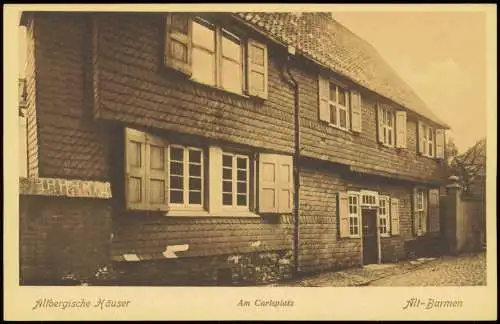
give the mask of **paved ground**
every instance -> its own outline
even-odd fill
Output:
[[[486,285],[486,260],[485,253],[480,253],[482,254],[454,257],[445,257],[434,260],[410,272],[403,274],[391,276],[370,282],[369,286],[469,286]]]
[[[360,268],[349,269],[342,271],[330,272],[306,277],[290,282],[274,284],[269,286],[302,287],[329,287],[372,286],[459,286],[486,285],[486,263],[485,252],[480,254],[466,255],[455,257],[448,256],[439,258],[425,258],[414,260],[409,260],[393,264],[370,265]]]

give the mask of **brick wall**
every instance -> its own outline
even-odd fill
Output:
[[[411,181],[424,181],[441,179],[441,167],[439,161],[418,155],[417,150],[416,117],[408,112],[407,129],[407,150],[399,150],[382,146],[377,140],[376,95],[360,88],[362,99],[362,133],[356,134],[340,130],[329,126],[319,121],[318,102],[318,79],[316,69],[309,66],[301,69],[296,68],[293,72],[300,84],[301,130],[301,144],[303,148],[302,155],[310,157],[348,165],[367,171],[367,173],[376,172]],[[357,88],[355,85],[343,80],[347,84]]]
[[[99,268],[109,263],[109,242],[111,230],[111,208],[106,200],[87,198],[76,198],[30,195],[20,195],[20,284],[36,285],[61,284],[64,277],[70,277],[76,280],[88,281],[94,278],[95,274]]]

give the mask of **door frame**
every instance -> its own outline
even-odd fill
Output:
[[[363,212],[369,210],[375,210],[375,214],[376,222],[375,226],[376,228],[377,260],[377,264],[381,264],[381,247],[380,224],[380,219],[378,208],[370,208],[366,206],[360,206],[361,214],[361,228],[363,225],[364,217]],[[361,239],[361,249],[360,247],[361,255],[361,265],[364,266],[363,247],[364,238],[363,236],[363,232],[362,227],[360,231]]]

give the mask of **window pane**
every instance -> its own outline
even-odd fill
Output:
[[[137,142],[129,141],[128,144],[128,155],[129,165],[132,166],[137,167],[141,167],[141,144]]]
[[[189,162],[192,163],[201,163],[201,151],[195,150],[189,150]]]
[[[226,167],[232,167],[232,165],[233,157],[230,155],[223,155],[223,166]]]
[[[346,106],[346,93],[343,89],[339,88],[338,89],[338,94],[339,98],[338,99],[339,104],[343,106]]]
[[[335,125],[337,125],[337,116],[336,107],[334,105],[330,105],[331,123]]]
[[[211,85],[215,85],[215,63],[214,65],[215,55],[213,54],[197,48],[192,48],[192,77],[197,80],[204,83]]]
[[[339,112],[340,116],[340,127],[344,127],[343,128],[347,127],[346,122],[346,111],[342,109],[341,108]]]
[[[184,150],[181,148],[171,147],[170,150],[170,160],[181,161],[183,161],[183,154]]]
[[[392,130],[390,129],[388,129],[388,144],[391,145],[392,145]]]
[[[183,177],[175,176],[170,176],[170,188],[175,189],[183,189]]]
[[[222,86],[226,89],[234,92],[241,93],[242,91],[242,77],[241,79],[242,72],[242,68],[240,64],[223,58],[222,61]]]
[[[246,194],[247,184],[246,182],[238,182],[237,185],[237,193],[242,193]]]
[[[238,63],[241,62],[241,48],[239,40],[234,37],[236,36],[229,35],[226,31],[223,35],[222,40],[222,53],[224,57],[229,58],[238,62]]]
[[[242,158],[238,157],[237,160],[237,168],[240,169],[245,169],[246,171],[247,164],[247,160],[246,158]]]
[[[251,82],[252,88],[258,91],[264,91],[264,75],[261,73],[254,71],[252,71],[251,76]]]
[[[433,133],[431,128],[428,128],[428,136],[429,140],[432,140],[433,136]]]
[[[170,165],[170,174],[173,175],[177,175],[182,176],[183,174],[183,163],[181,162],[171,162]]]
[[[247,204],[247,199],[246,195],[237,195],[237,205],[240,206],[246,206]]]
[[[223,181],[223,192],[232,192],[232,182],[230,181]]]
[[[150,156],[151,162],[150,160],[151,169],[155,169],[162,170],[164,169],[164,151],[163,147],[160,147],[151,145],[150,148]]]
[[[329,95],[330,101],[336,102],[337,95],[336,94],[336,88],[337,88],[334,84],[330,83],[329,86]]]
[[[247,172],[242,170],[238,170],[237,173],[237,180],[240,181],[246,181],[247,179]]]
[[[192,35],[192,39],[193,45],[202,47],[213,52],[215,49],[215,33],[212,26],[206,26],[204,22],[203,25],[197,21],[193,21]]]
[[[259,66],[264,66],[264,49],[259,47],[253,46],[251,46],[251,62],[254,64],[261,65]]]
[[[223,194],[223,205],[227,205],[232,206],[232,194]]]
[[[232,178],[232,169],[224,168],[223,169],[223,179],[226,179],[231,180]]]
[[[196,192],[190,191],[189,194],[189,204],[201,204],[201,192]]]
[[[199,165],[189,165],[189,176],[192,177],[192,176],[201,177],[201,166]]]
[[[390,112],[388,112],[388,118],[387,122],[388,126],[392,127],[393,123],[393,114]]]
[[[170,191],[170,202],[173,203],[181,204],[184,202],[183,195],[183,191],[171,190]]]
[[[190,178],[189,181],[189,189],[192,190],[201,190],[201,179],[199,178]]]

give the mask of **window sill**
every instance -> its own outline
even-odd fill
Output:
[[[243,92],[240,92],[242,93],[232,91],[224,88],[213,85],[208,84],[198,80],[190,76],[189,80],[193,83],[209,90],[214,90],[222,92],[226,94],[228,94],[236,96],[241,98],[248,99],[253,98]]]
[[[210,213],[210,212],[206,210],[192,209],[174,209],[164,213],[164,216],[171,217],[221,217],[258,218],[261,216],[259,215],[247,210],[225,210],[218,212],[214,213]]]
[[[352,131],[347,128],[343,128],[334,124],[330,123],[327,123],[327,125],[333,128],[343,131],[347,133],[353,133]]]
[[[392,236],[389,234],[380,234],[380,237],[383,238],[388,238]]]

